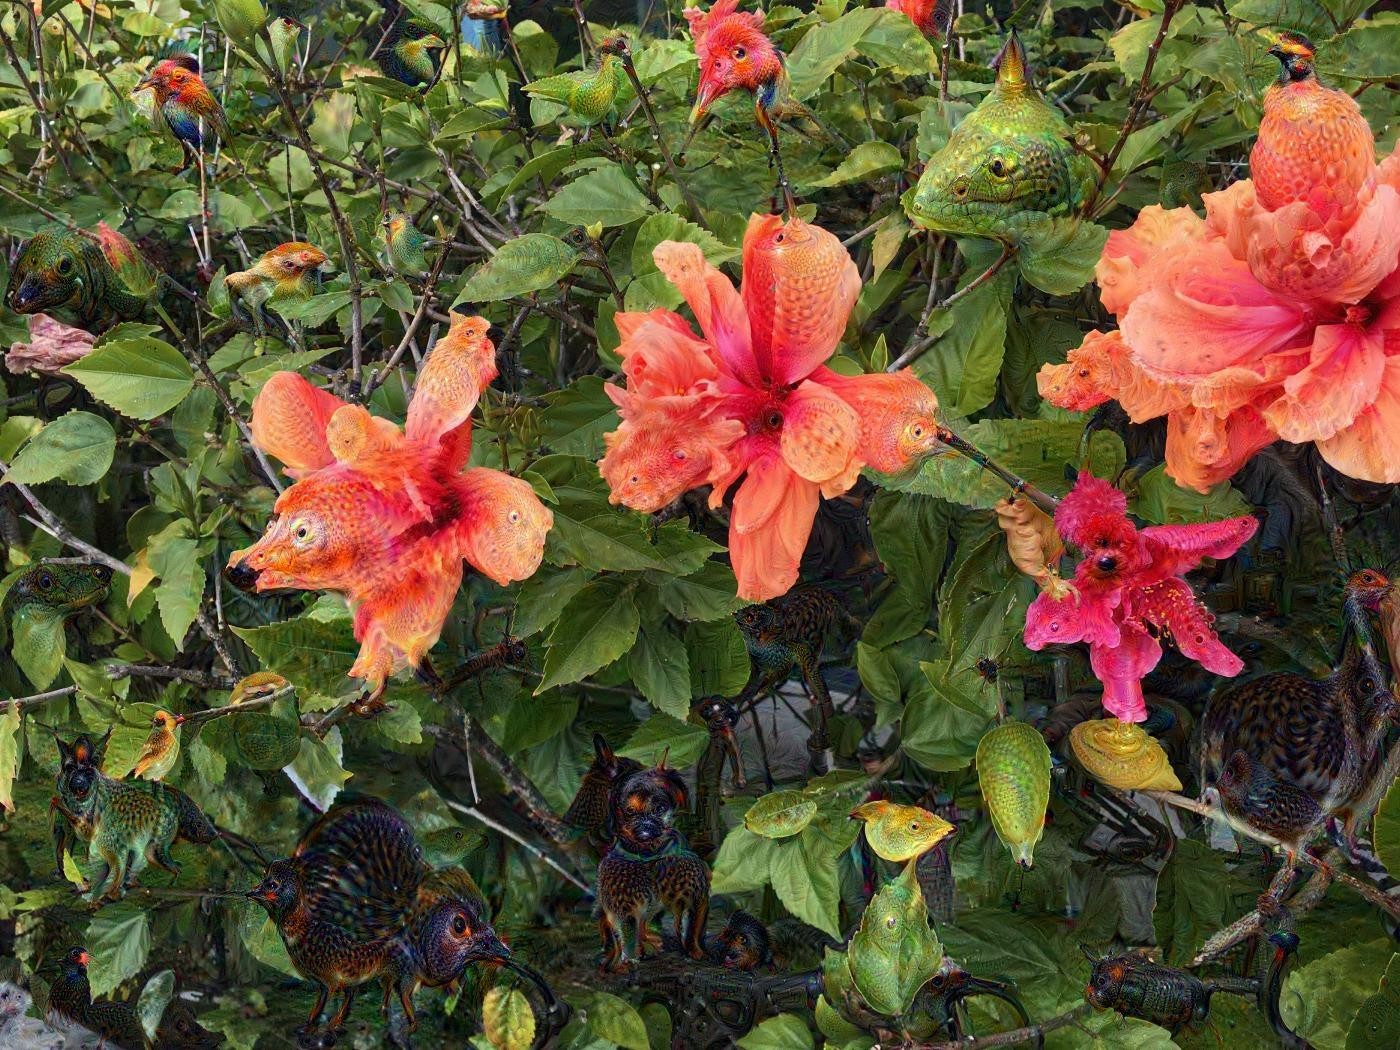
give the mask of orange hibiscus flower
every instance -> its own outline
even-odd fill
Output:
[[[1307,42],[1291,37],[1276,49],[1285,70],[1266,98],[1265,119],[1250,158],[1255,178],[1205,196],[1206,219],[1185,208],[1146,207],[1131,228],[1110,234],[1096,271],[1103,304],[1120,320],[1117,333],[1091,333],[1064,365],[1043,367],[1039,380],[1041,394],[1060,407],[1081,410],[1116,399],[1136,423],[1167,416],[1167,470],[1181,485],[1203,491],[1236,473],[1255,452],[1277,440],[1316,443],[1325,460],[1349,476],[1376,482],[1400,482],[1400,156],[1375,163],[1373,137],[1352,98],[1317,83]]]
[[[827,369],[861,287],[857,269],[837,237],[796,217],[752,216],[744,239],[742,289],[706,261],[699,245],[665,241],[653,251],[657,266],[686,299],[704,335],[698,338],[686,320],[669,310],[617,314],[626,387],[608,386],[623,423],[607,437],[607,453],[599,463],[613,502],[652,513],[697,485],[711,484],[710,505],[718,508],[736,481],[730,521],[730,551],[741,598],[761,601],[784,593],[793,585],[821,496],[834,497],[850,489],[864,464],[886,471],[903,468],[936,447],[936,398],[910,373],[846,377]]]

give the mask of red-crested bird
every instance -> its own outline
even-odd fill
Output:
[[[201,150],[214,138],[227,139],[228,128],[224,109],[202,79],[198,58],[186,50],[171,47],[158,54],[157,60],[137,86],[136,91],[149,90],[153,91],[157,112],[186,153],[186,163],[180,170],[199,158]]]

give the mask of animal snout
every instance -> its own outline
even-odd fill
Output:
[[[236,588],[245,592],[252,592],[256,586],[260,571],[251,567],[244,561],[225,567],[224,574],[225,579]]]
[[[664,830],[662,823],[658,820],[651,818],[644,818],[633,823],[632,834],[635,839],[642,842],[650,842],[660,837]]]
[[[1108,572],[1114,571],[1117,566],[1117,559],[1112,556],[1105,555],[1096,559],[1096,565],[1101,571]]]

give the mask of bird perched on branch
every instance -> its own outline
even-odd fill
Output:
[[[438,75],[440,61],[435,52],[445,49],[447,45],[431,24],[408,14],[398,0],[381,0],[384,11],[381,26],[388,27],[373,56],[385,76],[411,86],[418,86],[431,83]]]
[[[428,268],[425,249],[433,240],[415,226],[411,217],[406,212],[396,211],[386,214],[381,221],[384,256],[390,266],[397,274],[421,276]]]
[[[136,776],[151,780],[162,780],[176,765],[180,752],[179,728],[185,720],[184,716],[176,715],[164,710],[157,710],[152,721],[152,730],[143,744],[133,771]]]
[[[558,121],[566,127],[588,129],[605,120],[612,126],[616,121],[616,99],[626,79],[621,56],[628,52],[628,40],[623,36],[613,35],[599,43],[594,62],[587,68],[537,79],[524,86],[525,94],[561,103],[565,106],[565,112]]]
[[[180,144],[185,155],[185,162],[178,171],[182,171],[193,162],[199,162],[202,149],[216,138],[223,140],[229,135],[224,110],[201,76],[199,60],[186,42],[177,42],[169,45],[157,54],[155,63],[136,87],[136,91],[152,90],[157,113]]]
[[[247,316],[262,334],[268,304],[308,300],[315,292],[315,275],[328,267],[328,257],[324,251],[307,242],[286,242],[266,251],[248,270],[230,273],[225,280],[231,310],[235,316]]]
[[[1237,750],[1227,762],[1216,782],[1222,808],[1233,824],[1249,829],[1284,849],[1289,865],[1296,863],[1296,856],[1325,822],[1326,815],[1316,801],[1307,791],[1276,776],[1242,750]]]

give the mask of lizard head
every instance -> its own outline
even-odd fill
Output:
[[[79,232],[55,229],[39,231],[26,242],[13,268],[5,295],[5,303],[17,314],[31,314],[66,306],[78,298],[92,266],[101,264],[102,254],[97,244]]]
[[[112,571],[107,565],[98,564],[43,563],[32,568],[18,578],[12,586],[6,600],[7,607],[13,610],[25,605],[41,605],[49,609],[69,613],[94,605],[106,598],[110,590]]]

